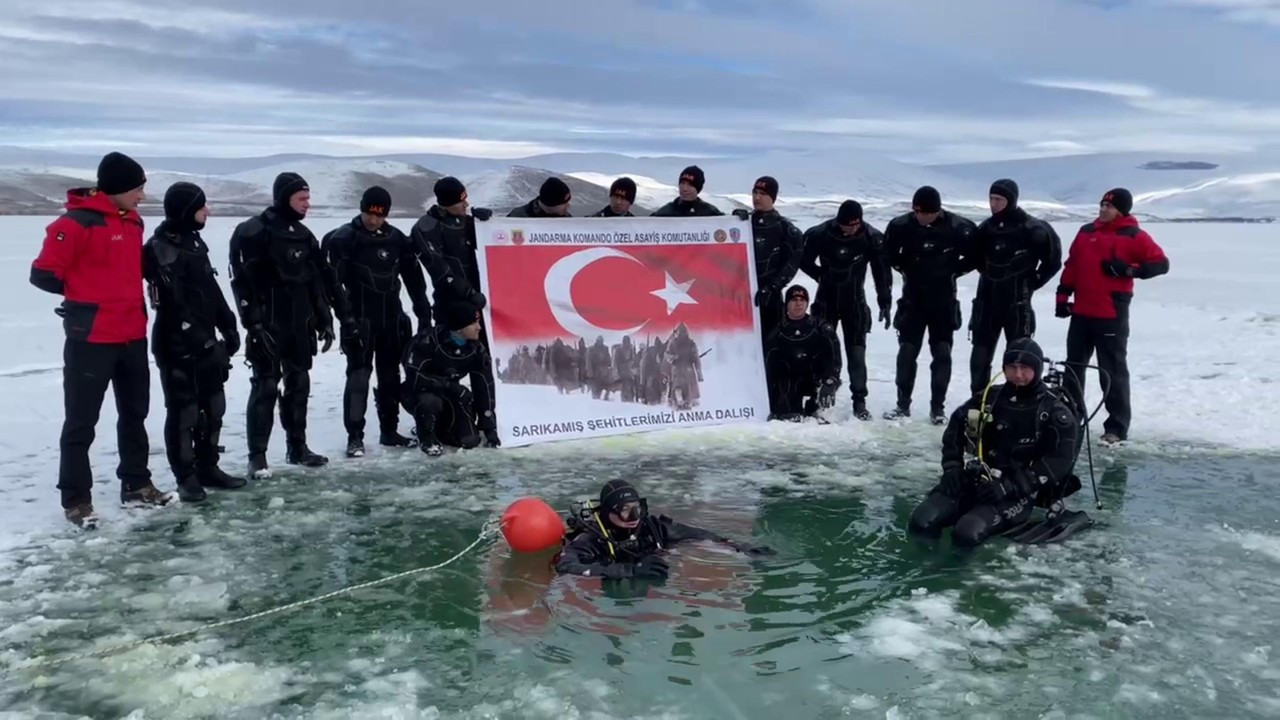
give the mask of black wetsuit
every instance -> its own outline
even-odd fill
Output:
[[[582,531],[565,544],[555,561],[557,573],[605,577],[615,579],[644,575],[643,569],[637,574],[638,567],[646,557],[654,555],[679,542],[705,540],[727,543],[737,548],[729,539],[707,530],[680,523],[665,515],[645,515],[633,534],[611,527],[606,520],[604,525],[611,528],[607,541],[602,528],[595,523],[595,515]]]
[[[687,202],[678,198],[661,207],[652,213],[651,217],[704,217],[725,215],[715,206],[699,198]]]
[[[768,376],[771,414],[783,418],[801,414],[812,415],[822,401],[829,407],[838,388],[841,359],[839,342],[832,324],[811,315],[806,315],[798,321],[785,317],[766,341],[766,371]]]
[[[401,395],[404,407],[416,419],[419,442],[425,450],[437,441],[454,447],[473,448],[480,444],[480,433],[495,433],[494,379],[489,354],[478,341],[466,341],[459,345],[447,327],[441,325],[414,338],[405,361],[406,376]],[[459,382],[464,376],[470,378],[470,390]]]
[[[761,322],[762,345],[778,326],[785,315],[785,304],[782,297],[782,291],[794,278],[799,268],[804,248],[804,237],[802,232],[788,219],[775,210],[754,212],[749,215],[754,243],[755,270],[757,279],[757,294],[755,299]]]
[[[476,251],[477,243],[474,216],[454,216],[437,205],[433,205],[416,223],[409,234],[422,264],[426,269],[432,283],[432,303],[437,314],[436,322],[444,321],[438,314],[451,300],[467,301],[480,309],[488,302],[480,290],[481,285]],[[491,213],[476,207],[473,214],[487,218]],[[482,327],[481,342],[488,348],[487,338]]]

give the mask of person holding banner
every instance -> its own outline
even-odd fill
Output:
[[[750,220],[754,242],[755,270],[757,278],[757,291],[753,303],[759,308],[762,344],[779,324],[786,313],[780,292],[795,278],[802,257],[804,240],[802,232],[789,220],[780,214],[774,207],[779,189],[778,181],[768,175],[756,180],[752,192],[753,212],[749,214],[745,209],[734,209],[733,214],[741,220]]]
[[[501,445],[496,431],[494,379],[488,350],[478,341],[480,334],[479,312],[470,302],[452,301],[437,309],[443,321],[434,328],[419,333],[414,339],[405,362],[406,378],[401,390],[402,404],[415,420],[419,447],[429,456],[440,456],[443,451],[441,443],[467,449],[478,447],[481,432],[490,447]],[[459,382],[465,375],[470,379],[470,390]]]
[[[678,197],[651,214],[655,217],[684,217],[707,216],[721,216],[725,214],[716,207],[698,197],[705,184],[705,174],[697,165],[686,167],[682,172],[678,182]]]
[[[634,217],[631,208],[635,201],[637,194],[637,186],[633,179],[624,176],[617,179],[612,183],[610,188],[609,205],[590,217]]]
[[[510,211],[507,217],[530,218],[553,217],[571,217],[570,210],[572,195],[570,188],[563,180],[553,176],[546,179],[540,189],[538,197]]]
[[[796,284],[787,289],[786,317],[767,340],[766,365],[769,387],[771,419],[799,422],[803,417],[815,415],[818,409],[833,407],[840,380],[841,357],[839,344],[833,324],[808,314],[809,294],[803,286]]]
[[[480,279],[476,250],[477,246],[475,220],[488,220],[493,212],[484,208],[469,208],[466,188],[456,177],[448,176],[437,181],[434,187],[436,202],[416,223],[409,234],[420,260],[430,276],[432,287],[432,302],[437,321],[442,320],[437,313],[445,304],[460,300],[474,305],[478,311],[486,305],[486,298],[480,291]],[[488,347],[487,340],[482,330],[481,343]]]

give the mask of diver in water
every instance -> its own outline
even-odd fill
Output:
[[[650,516],[646,500],[626,480],[613,480],[602,487],[597,506],[585,508],[571,515],[564,545],[555,562],[557,573],[604,577],[612,579],[632,578],[665,579],[670,569],[659,553],[672,545],[686,541],[707,540],[723,543],[738,551],[753,555],[773,554],[770,548],[743,545],[710,531],[680,523],[665,515]]]
[[[1013,541],[1034,544],[1060,541],[1093,523],[1085,513],[1065,511],[1061,501],[1081,488],[1080,480],[1071,473],[1080,448],[1081,419],[1067,402],[1067,393],[1046,383],[1043,352],[1033,340],[1025,338],[1009,342],[1002,362],[1007,383],[987,387],[953,412],[942,440],[942,474],[940,482],[914,511],[910,520],[910,533],[937,539],[946,526],[954,526],[951,537],[957,546],[973,547],[1001,533]],[[1030,521],[1037,505],[1051,511],[1046,521]],[[966,452],[975,457],[965,463]]]

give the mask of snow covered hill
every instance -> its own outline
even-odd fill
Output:
[[[1268,220],[1280,216],[1280,153],[1205,155],[1130,153],[1067,156],[945,166],[916,166],[866,151],[808,153],[779,151],[731,158],[635,157],[603,153],[559,153],[509,160],[406,154],[373,157],[275,156],[260,158],[141,158],[150,178],[144,214],[157,216],[165,187],[176,180],[188,180],[204,186],[216,214],[244,215],[268,205],[275,176],[284,170],[301,173],[311,184],[314,216],[342,216],[356,211],[362,190],[375,183],[390,189],[395,217],[416,217],[434,202],[432,186],[443,175],[456,175],[468,186],[470,202],[502,214],[536,196],[540,184],[551,174],[564,178],[574,192],[573,215],[589,215],[607,204],[607,188],[614,178],[627,174],[639,184],[638,212],[645,215],[675,197],[677,176],[685,165],[698,164],[708,177],[702,196],[726,211],[750,205],[750,190],[757,176],[771,175],[780,181],[779,210],[795,218],[831,217],[844,199],[857,199],[876,222],[908,210],[913,191],[924,184],[939,188],[946,207],[978,221],[987,216],[987,189],[994,178],[1012,177],[1022,186],[1022,205],[1048,220],[1075,221],[1093,217],[1102,192],[1117,185],[1131,188],[1137,200],[1136,214],[1149,220]],[[68,188],[92,183],[96,157],[0,147],[0,214],[55,214]]]

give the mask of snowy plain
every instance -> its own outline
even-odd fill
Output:
[[[1280,351],[1280,249],[1272,226],[1161,224],[1147,227],[1172,260],[1169,275],[1137,284],[1129,355],[1133,382],[1134,424],[1129,446],[1100,452],[1102,458],[1140,452],[1186,455],[1280,451],[1275,412],[1280,406],[1280,372],[1273,361]],[[97,482],[94,493],[106,528],[98,539],[72,531],[62,519],[56,493],[57,441],[61,418],[60,363],[62,339],[55,298],[30,287],[26,278],[49,218],[0,218],[0,345],[4,350],[0,381],[6,403],[0,419],[0,568],[20,567],[19,553],[41,545],[71,553],[92,543],[101,552],[129,526],[147,522],[114,506],[114,407],[105,403],[92,456]],[[647,450],[683,450],[707,463],[763,445],[782,446],[812,457],[812,477],[839,487],[877,482],[871,476],[845,475],[826,464],[831,457],[898,455],[894,472],[926,475],[936,468],[937,431],[920,416],[899,424],[878,419],[893,403],[894,335],[878,326],[869,339],[870,406],[877,419],[864,425],[851,418],[846,384],[828,426],[771,423],[648,433],[643,436],[500,450],[544,459],[633,457],[642,464]],[[127,665],[107,666],[138,687],[126,699],[142,709],[133,718],[214,716],[218,707],[243,707],[247,695],[262,703],[283,692],[293,669],[212,662],[217,642],[194,640],[177,647],[139,651]],[[1061,589],[1038,590],[1044,603],[1022,607],[1030,623],[999,632],[968,615],[958,594],[921,594],[889,606],[864,627],[840,640],[875,657],[900,659],[934,673],[969,648],[975,634],[989,653],[1029,632],[1061,595],[1081,592],[1078,580]],[[401,468],[429,462],[411,455],[389,458],[377,448],[363,461],[344,460],[340,407],[345,359],[335,350],[318,358],[313,376],[309,428],[312,448],[332,458],[331,466],[310,476],[347,479],[380,465]],[[563,712],[593,697],[601,707],[613,691],[586,681],[572,691],[540,684],[512,689],[514,706],[532,717],[604,717],[596,712]],[[360,707],[364,716],[439,717],[412,698],[431,681],[415,674],[367,680],[364,689],[379,701]],[[228,470],[244,471],[243,415],[249,374],[237,358],[228,389],[228,409],[223,436]],[[501,510],[501,503],[540,487],[519,482],[500,491],[498,505],[449,487],[407,488],[397,502]],[[837,698],[846,711],[901,718],[890,699],[843,691],[838,679],[818,678],[818,692]],[[1067,322],[1053,318],[1052,286],[1037,295],[1038,341],[1056,361],[1063,357]],[[1244,551],[1280,560],[1280,533],[1218,528],[1218,537]],[[161,490],[173,488],[162,446],[163,404],[158,382],[152,381],[152,469]],[[170,583],[172,598],[144,597],[161,609],[177,602],[224,610],[227,593],[194,586],[189,592]],[[969,346],[962,331],[957,336],[948,406],[957,405],[967,395]],[[236,219],[215,218],[205,233],[225,288],[226,243]],[[1265,639],[1253,653],[1233,660],[1260,678],[1273,680]],[[1048,558],[1017,560],[1028,581],[1060,571]],[[10,639],[48,633],[57,621],[33,616],[29,625],[4,631]],[[1120,687],[1121,700],[1158,705],[1147,686],[1134,680]],[[182,668],[150,697],[142,686],[146,672]],[[283,465],[283,438],[277,427],[268,458],[278,472],[302,474]],[[966,324],[976,280],[971,274],[959,282]],[[309,218],[317,236],[349,218]],[[467,717],[511,716],[495,707],[478,709]],[[323,489],[336,504],[347,500],[342,486]],[[1280,710],[1280,700],[1261,696],[1255,707]],[[916,391],[918,409],[928,393],[924,371]],[[282,502],[269,486],[246,491],[271,496],[270,505]],[[1076,225],[1055,225],[1068,246]],[[751,482],[775,481],[779,473],[763,470]],[[21,571],[37,587],[41,570],[27,567]],[[985,690],[976,685],[950,697],[954,701]],[[1086,392],[1092,404],[1099,397],[1095,377]],[[950,690],[961,680],[949,675],[938,683]],[[802,229],[823,219],[795,217]],[[814,283],[802,275],[797,281],[813,289]],[[351,716],[334,706],[332,717]],[[1093,422],[1100,434],[1103,411]],[[586,468],[581,484],[593,484]],[[161,512],[189,513],[182,507]]]

